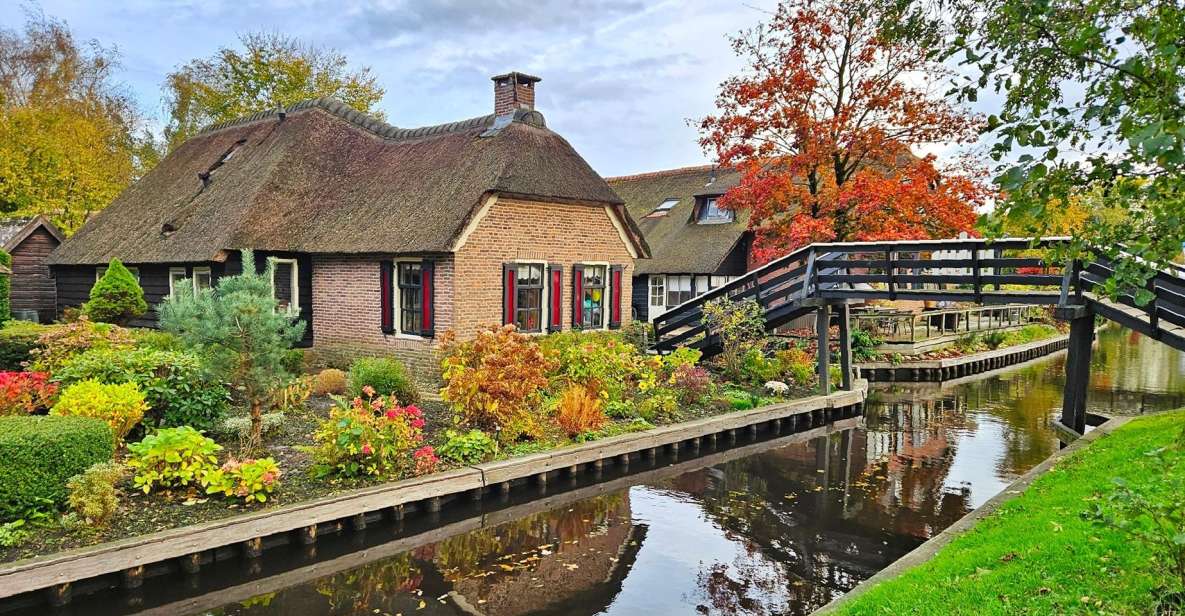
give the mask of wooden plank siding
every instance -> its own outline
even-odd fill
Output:
[[[193,267],[209,267],[214,284],[221,276],[241,274],[242,266],[240,254],[233,251],[224,262],[125,264],[130,268],[136,268],[140,276],[140,283],[150,310],[145,315],[130,322],[129,326],[155,328],[158,324],[157,306],[169,295],[169,268],[185,267],[187,276],[192,276]],[[56,291],[56,313],[60,316],[63,310],[80,306],[87,300],[96,279],[96,265],[59,265],[52,268]],[[298,266],[300,318],[306,323],[304,336],[298,346],[305,347],[312,345],[312,261],[310,255],[304,254],[277,252],[256,252],[256,261],[262,269],[268,257],[297,259]]]
[[[11,306],[12,310],[28,310],[37,311],[39,322],[49,322],[53,320],[56,310],[56,290],[46,259],[50,253],[61,242],[42,226],[31,233],[12,250]]]

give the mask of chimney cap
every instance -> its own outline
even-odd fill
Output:
[[[528,74],[515,71],[510,72],[494,76],[490,79],[497,83],[505,81],[512,81],[520,85],[533,84],[541,81],[540,77],[535,76]]]

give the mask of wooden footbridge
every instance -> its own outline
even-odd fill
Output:
[[[663,354],[679,346],[694,346],[709,356],[719,351],[719,337],[702,323],[704,304],[723,298],[739,301],[752,299],[761,307],[769,330],[814,313],[819,342],[818,374],[825,391],[829,386],[829,328],[834,310],[839,324],[839,350],[843,390],[851,387],[853,376],[850,340],[850,303],[874,299],[1045,305],[1055,307],[1055,316],[1071,324],[1061,425],[1081,435],[1085,430],[1086,397],[1096,314],[1181,350],[1185,350],[1185,274],[1181,270],[1159,271],[1147,282],[1154,299],[1142,307],[1128,294],[1112,300],[1096,292],[1114,271],[1115,263],[1103,256],[1062,264],[1049,262],[1044,255],[1068,237],[1037,238],[1024,238],[832,243],[813,244],[795,251],[718,288],[674,308],[655,319],[655,350]]]

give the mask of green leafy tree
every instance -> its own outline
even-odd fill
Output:
[[[703,307],[703,314],[701,320],[709,335],[718,336],[722,351],[718,358],[726,376],[734,381],[742,379],[745,357],[752,350],[762,351],[766,343],[765,322],[761,307],[754,299],[747,299],[737,302],[727,296],[707,302]]]
[[[956,93],[971,101],[987,90],[1002,98],[999,111],[988,118],[987,133],[995,140],[990,155],[1001,163],[996,181],[1007,195],[987,223],[988,231],[999,233],[1009,220],[1030,221],[1029,229],[1039,233],[1067,218],[1064,209],[1089,205],[1082,233],[1076,233],[1067,258],[1092,248],[1114,258],[1129,253],[1161,267],[1180,255],[1185,234],[1185,112],[1185,5],[1172,1],[1111,0],[899,0],[907,14],[891,20],[898,35],[913,37],[941,31],[947,35],[946,58],[961,65],[967,81],[957,85]],[[1134,259],[1125,259],[1109,282],[1108,292],[1131,291],[1139,302],[1151,299],[1143,287],[1150,270]],[[1101,193],[1102,199],[1079,199]]]
[[[31,12],[22,31],[0,29],[0,212],[26,216],[45,214],[68,234],[74,231],[92,214],[107,206],[126,187],[154,165],[160,156],[131,97],[118,84],[114,76],[119,66],[118,53],[95,42],[78,43],[65,23]]]
[[[0,325],[11,319],[11,274],[0,274]],[[11,255],[5,251],[0,250],[0,264],[7,268],[11,269],[12,261]]]
[[[336,51],[309,46],[296,39],[272,33],[252,33],[239,37],[243,50],[223,47],[211,57],[194,60],[167,76],[165,87],[165,102],[170,117],[164,134],[170,151],[207,125],[319,97],[335,97],[357,110],[377,115],[372,109],[385,93],[367,67],[350,71],[346,57]]]
[[[89,300],[82,307],[83,313],[93,321],[124,325],[131,319],[142,315],[148,310],[143,290],[136,279],[119,259],[112,259],[103,275],[91,288]]]
[[[245,448],[250,451],[259,448],[262,438],[263,410],[269,403],[272,391],[291,378],[284,364],[286,354],[302,337],[306,325],[278,309],[271,290],[272,270],[270,266],[263,274],[257,272],[253,252],[245,249],[242,253],[243,273],[220,278],[213,288],[195,291],[183,285],[161,305],[160,322],[163,329],[177,334],[186,346],[208,358],[212,366],[239,390],[250,410],[251,432]]]

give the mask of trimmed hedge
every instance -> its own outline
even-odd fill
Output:
[[[42,416],[0,417],[0,522],[23,517],[29,510],[55,508],[66,502],[68,491],[66,485],[69,478],[84,471],[93,464],[111,460],[114,453],[111,429],[102,420],[80,417]]]

